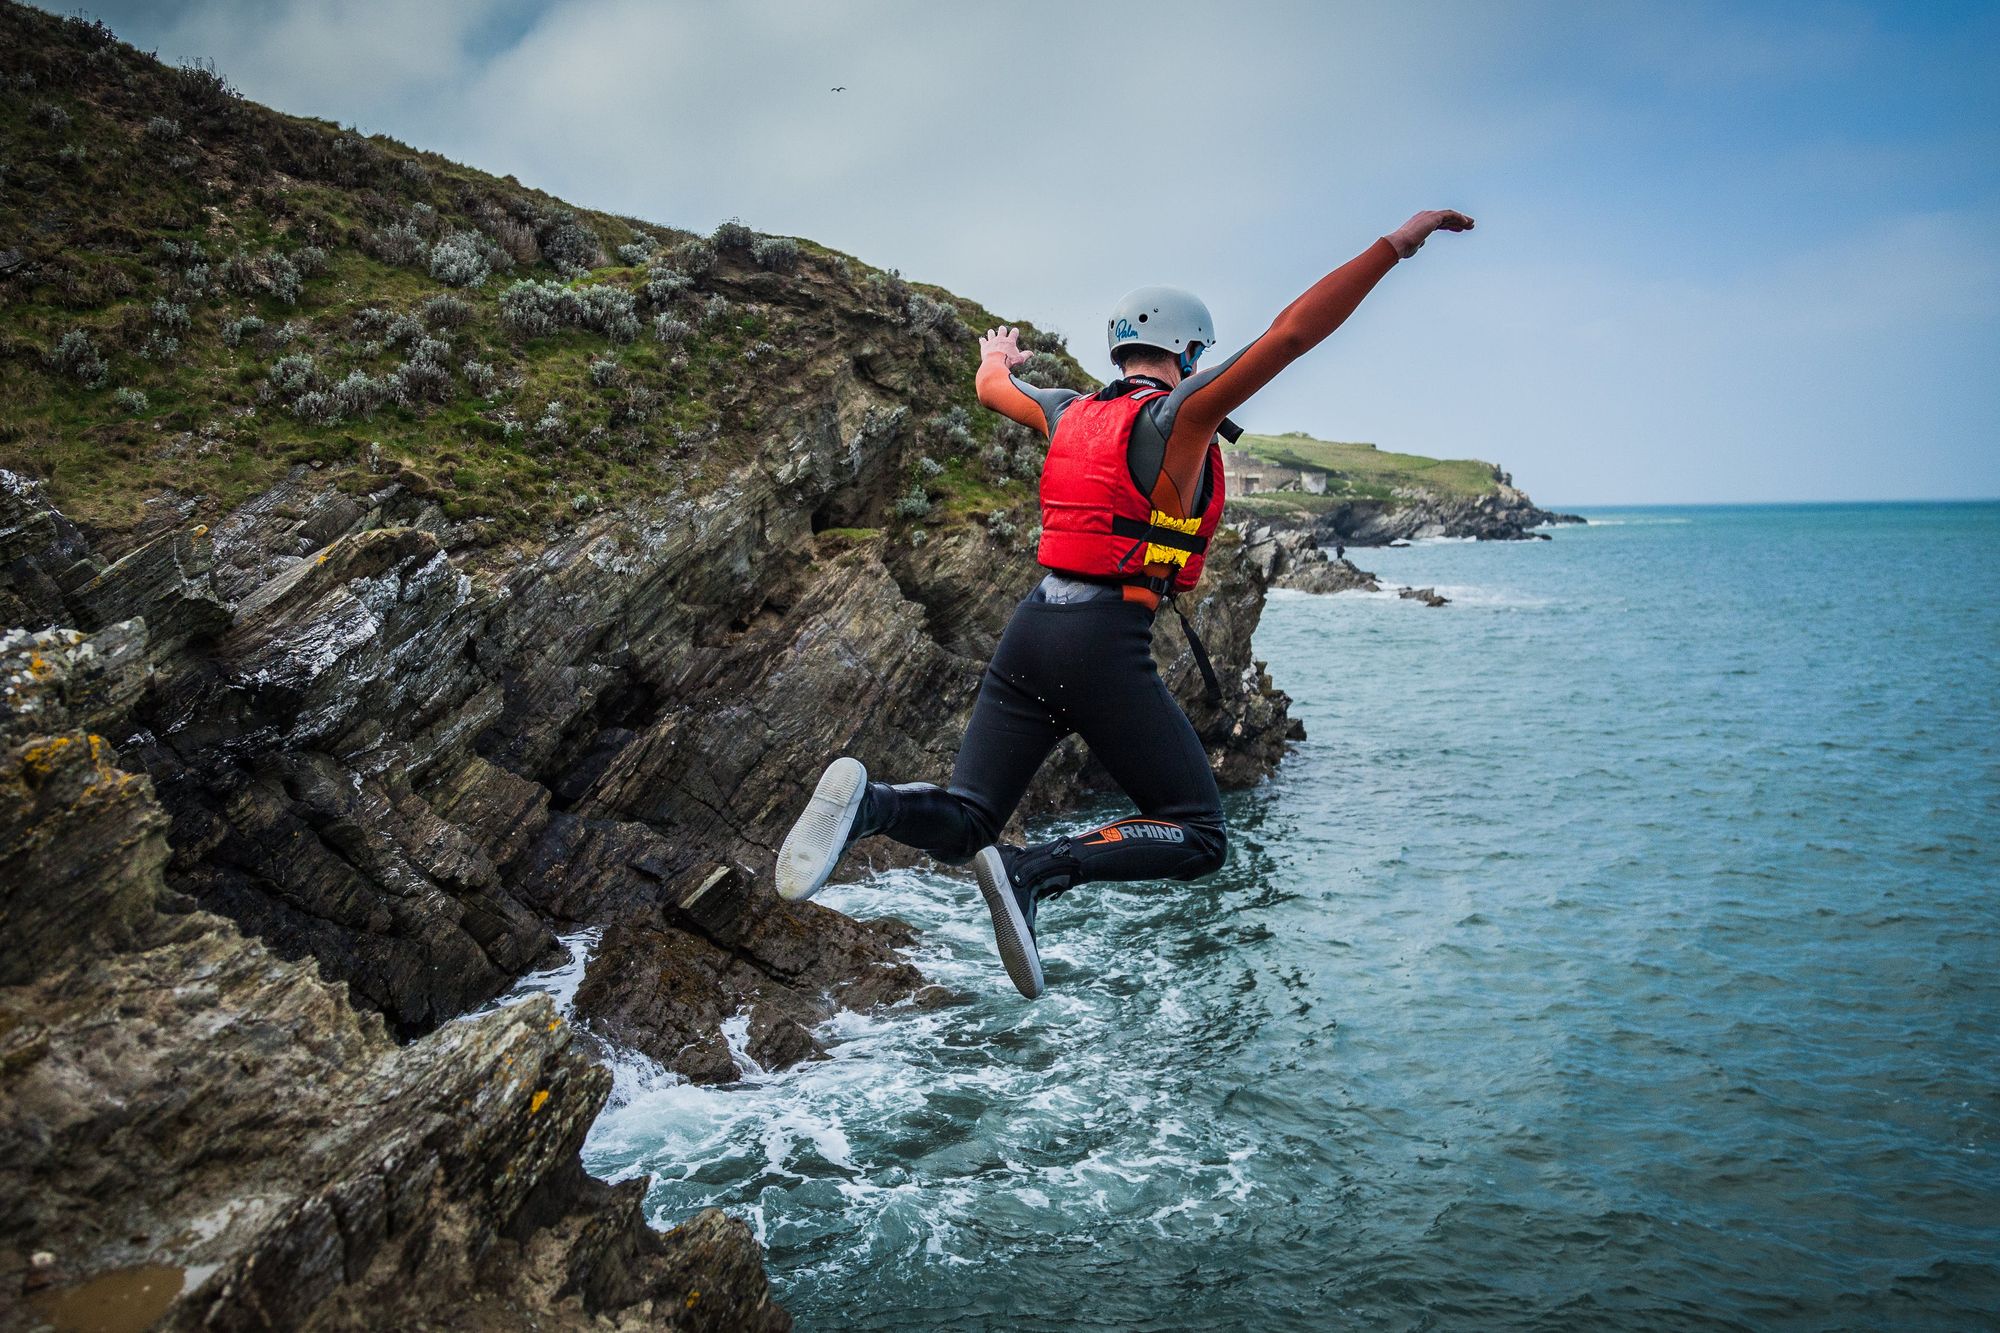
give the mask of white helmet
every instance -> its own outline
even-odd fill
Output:
[[[1190,364],[1194,355],[1215,342],[1214,325],[1209,310],[1201,300],[1185,290],[1162,286],[1151,286],[1133,290],[1118,302],[1107,321],[1107,344],[1114,358],[1123,347],[1150,347],[1170,352]]]

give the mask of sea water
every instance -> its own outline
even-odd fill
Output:
[[[962,1003],[837,1017],[823,1031],[832,1059],[698,1089],[627,1059],[585,1156],[599,1174],[653,1174],[650,1212],[664,1226],[710,1204],[746,1218],[766,1245],[775,1291],[806,1329],[1991,1327],[2000,1299],[2000,504],[1606,510],[1542,543],[1435,543],[1356,553],[1391,583],[1438,587],[1443,609],[1381,595],[1273,594],[1256,645],[1309,731],[1273,781],[1229,798],[1230,862],[1207,882],[1089,885],[1047,905],[1042,932],[1050,992],[1031,1004],[1009,987],[966,876],[899,871],[827,890],[823,900],[854,915],[897,914],[924,931],[915,960]]]

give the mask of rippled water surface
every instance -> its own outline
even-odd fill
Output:
[[[1979,1327],[2000,1307],[2000,929],[2000,505],[1656,510],[1603,514],[1542,544],[1440,543],[1360,555],[1389,581],[1438,587],[1455,601],[1438,610],[1387,597],[1274,594],[1257,645],[1311,733],[1271,784],[1231,797],[1231,864],[1209,883],[1086,886],[1045,909],[1049,996],[1029,1005],[1009,989],[967,879],[901,871],[829,890],[825,900],[856,915],[895,913],[924,928],[920,965],[971,998],[945,1009],[842,1016],[829,1029],[834,1059],[720,1090],[679,1086],[628,1061],[586,1155],[600,1174],[651,1173],[658,1221],[715,1203],[749,1219],[767,1243],[777,1290],[805,1328]]]

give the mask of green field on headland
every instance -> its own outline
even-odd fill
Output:
[[[1386,498],[1398,489],[1421,488],[1443,497],[1473,497],[1495,493],[1503,481],[1497,465],[1477,459],[1439,459],[1382,450],[1369,443],[1323,441],[1297,431],[1279,435],[1243,434],[1237,447],[1280,466],[1328,472],[1328,496]]]

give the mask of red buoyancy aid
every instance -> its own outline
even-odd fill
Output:
[[[1205,466],[1205,503],[1199,516],[1180,516],[1157,510],[1132,480],[1128,462],[1129,441],[1142,405],[1166,391],[1143,387],[1108,400],[1091,397],[1072,401],[1063,411],[1049,448],[1040,483],[1042,528],[1037,561],[1055,572],[1088,579],[1142,581],[1152,564],[1162,582],[1170,571],[1172,592],[1191,590],[1201,575],[1209,542],[1221,519],[1224,503],[1223,461],[1218,443],[1211,439]]]

